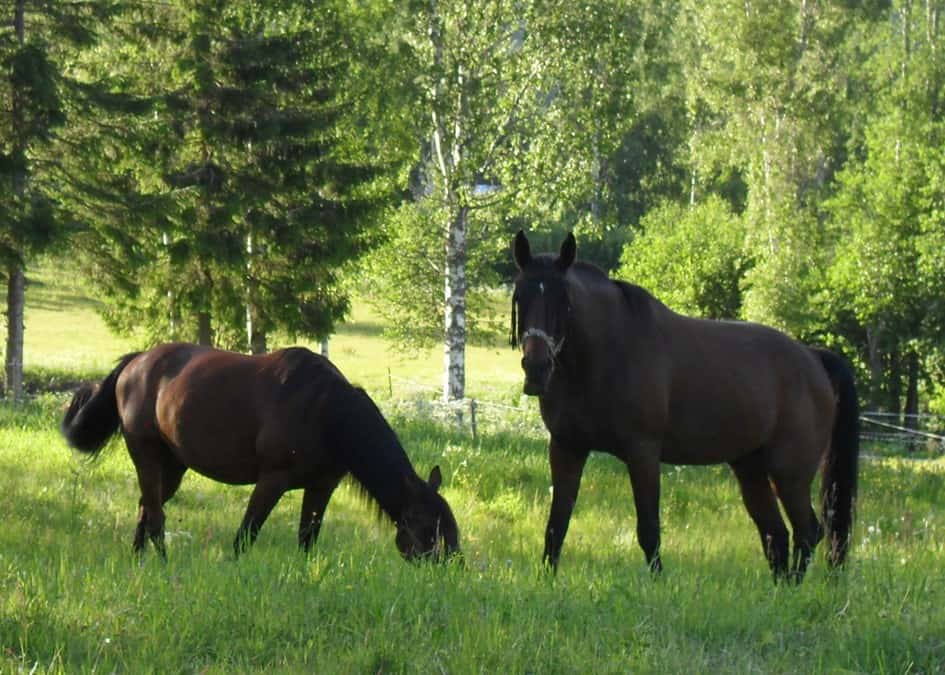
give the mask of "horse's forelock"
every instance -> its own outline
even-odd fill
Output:
[[[554,259],[549,254],[533,257],[531,266],[521,272],[516,280],[512,298],[512,309],[510,343],[513,347],[517,346],[524,331],[519,319],[524,317],[532,303],[541,298],[549,312],[551,325],[538,327],[532,326],[528,327],[549,331],[554,334],[555,341],[563,338],[567,328],[567,318],[570,312],[570,303],[567,278],[554,264]]]

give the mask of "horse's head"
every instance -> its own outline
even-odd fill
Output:
[[[460,552],[458,527],[449,506],[444,498],[437,493],[442,480],[440,469],[437,465],[432,471],[427,482],[418,481],[419,485],[408,485],[409,499],[397,524],[396,545],[402,556],[409,561],[427,559],[439,562],[444,561]]]
[[[513,249],[515,261],[520,271],[515,281],[513,296],[511,341],[513,346],[518,342],[523,352],[522,365],[525,375],[524,393],[528,395],[540,395],[545,392],[555,367],[558,355],[565,343],[568,314],[570,310],[565,275],[575,258],[576,244],[573,234],[569,233],[561,245],[558,256],[554,258],[548,255],[532,256],[528,240],[523,232],[519,231],[515,238]]]

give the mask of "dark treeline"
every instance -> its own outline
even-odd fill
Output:
[[[506,279],[509,235],[522,226],[534,234],[535,248],[552,248],[567,229],[577,231],[581,254],[651,290],[678,311],[712,317],[757,320],[783,328],[800,339],[838,349],[858,364],[867,405],[900,413],[942,406],[945,257],[945,63],[940,26],[943,0],[597,2],[351,2],[167,0],[161,2],[5,0],[0,9],[0,182],[0,257],[7,288],[6,390],[16,395],[21,377],[23,288],[32,259],[47,250],[71,256],[99,289],[110,325],[148,340],[187,339],[260,352],[274,336],[327,337],[357,291],[378,304],[400,339],[445,344],[444,395],[463,396],[465,340],[490,324],[488,290]]]

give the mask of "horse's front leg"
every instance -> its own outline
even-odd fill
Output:
[[[634,443],[624,457],[627,466],[634,498],[637,520],[637,536],[650,570],[657,573],[663,570],[660,555],[660,523],[659,508],[660,486],[660,452],[661,444],[657,441],[648,439]]]
[[[263,524],[278,501],[288,488],[289,484],[287,475],[283,472],[272,472],[261,475],[251,495],[245,514],[234,541],[234,550],[237,557],[254,543]]]
[[[334,491],[344,474],[343,472],[334,472],[320,475],[312,484],[305,488],[303,496],[299,528],[299,546],[304,552],[308,552],[317,540],[327,505]]]
[[[578,493],[584,466],[588,455],[588,451],[567,446],[552,436],[549,446],[549,454],[553,492],[551,508],[545,534],[544,563],[556,571],[561,550]]]

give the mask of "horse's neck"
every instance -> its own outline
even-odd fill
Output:
[[[574,303],[566,335],[566,344],[560,356],[561,363],[569,378],[576,381],[600,380],[598,370],[609,370],[619,363],[644,363],[664,347],[659,328],[666,308],[646,294],[635,300],[639,304],[635,306],[628,302],[618,287],[614,286],[615,293],[606,295],[591,293]]]
[[[410,492],[421,480],[416,474],[405,453],[394,437],[382,446],[375,446],[372,453],[357,450],[353,447],[348,449],[343,455],[348,458],[347,467],[349,472],[365,492],[393,522],[399,521],[404,508],[408,505]]]

